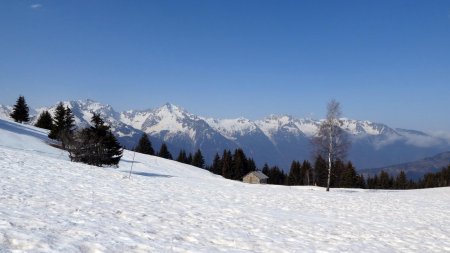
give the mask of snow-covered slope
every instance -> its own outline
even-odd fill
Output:
[[[372,191],[349,189],[333,190],[327,193],[323,188],[309,187],[292,187],[261,185],[250,185],[224,179],[198,168],[151,156],[136,154],[132,176],[128,179],[133,153],[126,151],[119,168],[101,168],[70,162],[64,152],[48,146],[44,131],[12,122],[0,121],[0,188],[0,252],[250,252],[450,252],[450,201],[450,188],[402,191]]]

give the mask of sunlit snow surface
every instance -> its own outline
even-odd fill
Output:
[[[126,152],[119,168],[100,168],[69,162],[66,154],[45,144],[45,132],[33,128],[29,131],[14,123],[0,121],[0,132],[0,252],[446,252],[450,251],[450,188],[407,191],[374,191],[343,189],[325,192],[323,188],[252,185],[226,180],[200,169],[159,158],[137,154],[131,179],[127,178],[134,153]],[[25,140],[31,143],[28,147],[20,143]]]

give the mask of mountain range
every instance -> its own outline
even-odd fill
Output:
[[[73,110],[77,126],[81,127],[89,125],[92,112],[99,113],[111,127],[121,144],[128,148],[133,148],[144,131],[148,134],[156,151],[164,141],[175,157],[181,148],[191,153],[200,148],[209,164],[217,151],[220,155],[224,149],[231,149],[242,148],[249,157],[253,157],[259,167],[266,162],[272,165],[277,165],[288,171],[291,160],[312,160],[312,152],[311,139],[316,133],[321,121],[310,119],[301,119],[286,115],[271,115],[261,120],[250,120],[245,118],[229,119],[217,119],[204,117],[192,114],[178,106],[168,103],[156,109],[140,110],[130,110],[122,112],[116,112],[112,106],[87,99],[83,100],[62,102]],[[376,168],[418,160],[450,150],[450,144],[448,140],[430,135],[420,131],[392,128],[384,124],[343,118],[342,127],[351,138],[352,144],[348,157],[358,169]],[[55,106],[30,109],[31,123],[35,122],[40,111],[48,110],[53,116]],[[8,118],[13,107],[0,104],[0,118]]]

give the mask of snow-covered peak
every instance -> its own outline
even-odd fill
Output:
[[[263,120],[256,121],[256,125],[262,130],[269,139],[273,140],[273,135],[281,132],[293,134],[295,136],[303,135],[304,134],[297,126],[294,117],[287,115],[271,115]]]
[[[0,119],[10,119],[10,114],[12,111],[12,107],[10,106],[0,105]]]
[[[387,126],[383,124],[378,123],[374,123],[370,121],[365,121],[353,120],[345,118],[341,119],[342,124],[342,128],[351,134],[356,135],[371,135],[376,136],[374,135],[391,134],[397,134],[394,129],[392,129]]]
[[[99,103],[90,99],[85,100],[65,101],[60,102],[65,106],[71,109],[75,117],[75,123],[79,126],[88,126],[90,123],[92,117],[92,113],[97,113],[107,122],[113,124],[118,122],[121,116],[113,109],[111,105]],[[59,102],[54,105],[50,107],[43,107],[36,110],[40,113],[45,110],[49,111],[53,116],[59,103]]]
[[[194,118],[197,116],[192,115],[182,108],[178,106],[168,103],[167,103],[162,106],[154,110],[154,115],[159,116],[157,117],[165,118],[169,117],[182,119],[187,118]]]
[[[234,119],[221,119],[205,118],[204,120],[214,129],[218,131],[224,136],[229,139],[235,139],[239,136],[243,136],[252,132],[260,128],[252,121],[245,118],[241,117]]]

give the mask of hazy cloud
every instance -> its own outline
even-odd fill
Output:
[[[432,135],[438,138],[444,139],[448,143],[450,144],[450,133],[448,132],[442,131],[439,131],[432,133]]]
[[[31,4],[30,7],[32,9],[36,9],[34,10],[41,8],[42,6],[42,4]]]

